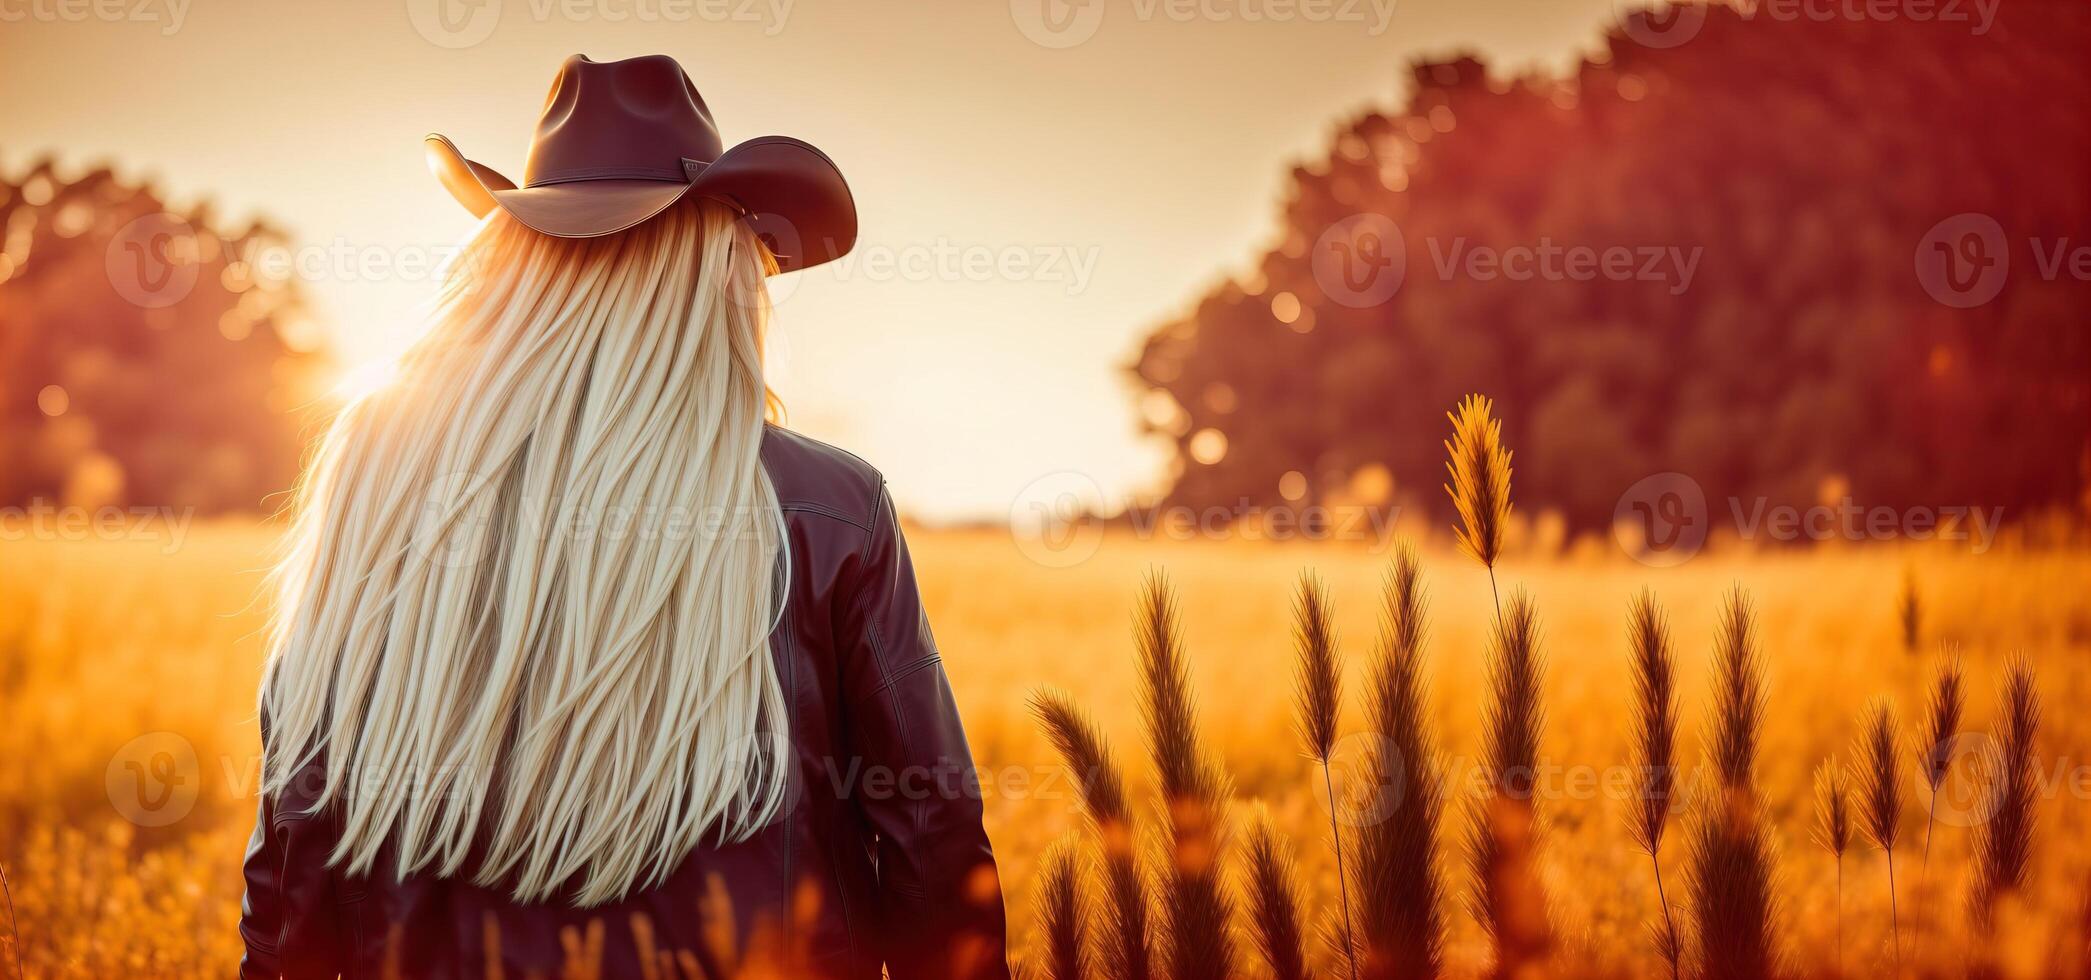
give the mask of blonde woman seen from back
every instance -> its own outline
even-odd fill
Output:
[[[431,136],[429,158],[450,192],[480,217],[433,325],[387,385],[342,409],[298,488],[259,703],[264,739],[264,799],[246,863],[242,977],[743,976],[1006,977],[1002,900],[969,752],[884,480],[860,459],[778,427],[763,368],[767,275],[805,268],[847,253],[857,235],[854,204],[838,170],[818,149],[780,136],[723,147],[705,104],[675,61],[657,56],[603,64],[575,56],[555,81],[520,187]]]

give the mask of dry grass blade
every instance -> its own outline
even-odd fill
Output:
[[[1634,732],[1637,775],[1637,790],[1629,825],[1635,841],[1652,858],[1658,853],[1673,807],[1675,784],[1674,754],[1677,705],[1674,656],[1665,619],[1652,594],[1644,591],[1634,601],[1630,614],[1629,639],[1634,677],[1636,710]]]
[[[1107,741],[1091,720],[1084,715],[1069,696],[1062,692],[1049,690],[1035,693],[1029,705],[1046,735],[1075,779],[1082,803],[1090,818],[1098,824],[1130,824],[1132,817],[1121,774],[1111,755]]]
[[[1499,421],[1493,418],[1491,401],[1479,394],[1469,395],[1448,417],[1453,425],[1453,437],[1444,443],[1449,457],[1447,465],[1451,483],[1445,486],[1462,521],[1457,536],[1461,549],[1491,570],[1500,555],[1503,535],[1511,507],[1511,454],[1502,443]]]
[[[1134,842],[1134,825],[1122,778],[1104,737],[1065,694],[1043,691],[1032,698],[1032,708],[1048,737],[1073,775],[1103,855],[1104,889],[1102,956],[1103,975],[1117,980],[1147,980],[1152,974],[1147,882],[1141,871]]]
[[[1776,912],[1772,847],[1754,801],[1747,794],[1717,789],[1703,804],[1690,828],[1688,888],[1697,973],[1708,980],[1755,980],[1780,975],[1774,926]]]
[[[1843,973],[1842,886],[1842,861],[1852,839],[1852,817],[1848,773],[1840,763],[1833,759],[1824,761],[1817,769],[1814,777],[1815,799],[1815,818],[1812,835],[1814,841],[1833,856],[1836,880],[1835,903],[1837,946],[1837,973]]]
[[[1674,755],[1677,703],[1674,656],[1665,619],[1652,593],[1644,590],[1634,601],[1629,615],[1629,641],[1634,679],[1636,713],[1634,735],[1637,775],[1636,791],[1628,822],[1634,841],[1650,859],[1663,916],[1661,924],[1654,929],[1658,950],[1669,964],[1673,979],[1681,974],[1679,941],[1662,877],[1660,849],[1671,816],[1675,785]]]
[[[1905,568],[1898,604],[1898,611],[1901,630],[1901,637],[1905,652],[1914,655],[1918,651],[1921,640],[1922,607],[1920,595],[1913,570]]]
[[[1299,733],[1310,757],[1326,764],[1336,738],[1341,696],[1341,673],[1336,651],[1336,639],[1326,586],[1309,572],[1302,575],[1294,608]]]
[[[1176,599],[1167,579],[1157,571],[1144,582],[1135,627],[1142,682],[1142,709],[1161,792],[1171,805],[1180,800],[1216,803],[1225,795],[1224,778],[1200,751],[1196,735],[1194,695],[1191,688],[1187,656],[1182,649]]]
[[[1697,966],[1701,975],[1716,980],[1752,980],[1777,973],[1772,849],[1760,812],[1752,775],[1765,712],[1765,680],[1752,603],[1739,585],[1726,597],[1717,629],[1713,675],[1714,691],[1708,752],[1720,784],[1701,803],[1690,834],[1688,889]]]
[[[1948,648],[1938,664],[1925,708],[1925,723],[1914,753],[1920,764],[1926,793],[1926,823],[1918,889],[1918,943],[1932,931],[1927,925],[1929,903],[1927,887],[1929,862],[1937,820],[1938,799],[1951,766],[1954,745],[1958,737],[1964,705],[1964,670],[1957,649]]]
[[[1540,732],[1545,719],[1540,690],[1544,663],[1539,647],[1536,608],[1528,593],[1521,590],[1514,592],[1507,611],[1492,637],[1487,669],[1490,697],[1484,713],[1484,754],[1491,789],[1504,796],[1530,803],[1537,773]]]
[[[1039,931],[1044,943],[1043,968],[1046,976],[1055,980],[1085,980],[1091,975],[1088,960],[1089,901],[1086,893],[1080,852],[1069,841],[1061,840],[1050,846],[1040,860],[1038,907]]]
[[[1163,905],[1171,975],[1181,980],[1206,980],[1234,976],[1234,950],[1231,933],[1233,903],[1222,882],[1221,868],[1225,846],[1224,810],[1230,791],[1223,773],[1206,757],[1198,742],[1187,658],[1181,646],[1174,596],[1165,578],[1158,573],[1149,577],[1142,595],[1136,628],[1143,688],[1143,710],[1171,837],[1171,860],[1164,888]]]
[[[1364,976],[1375,978],[1430,978],[1438,975],[1443,961],[1445,888],[1436,857],[1443,812],[1443,790],[1438,777],[1441,767],[1428,719],[1428,696],[1421,664],[1426,605],[1415,549],[1403,544],[1386,579],[1378,655],[1370,695],[1370,713],[1378,747],[1370,759],[1370,785],[1382,788],[1368,819],[1361,821],[1356,836],[1355,863]]]
[[[1519,589],[1498,622],[1488,660],[1490,699],[1485,711],[1483,739],[1484,793],[1470,815],[1468,842],[1469,864],[1475,881],[1474,912],[1495,943],[1497,973],[1508,976],[1541,963],[1551,943],[1544,894],[1533,864],[1537,826],[1534,795],[1543,712],[1540,696],[1542,667],[1535,608],[1528,594]]]
[[[1952,742],[1958,734],[1964,706],[1964,668],[1957,651],[1948,651],[1938,666],[1926,705],[1926,723],[1921,745],[1924,777],[1927,785],[1935,794],[1944,781],[1950,767]]]
[[[1356,980],[1355,955],[1342,832],[1337,819],[1337,807],[1330,768],[1330,755],[1337,735],[1341,698],[1341,670],[1337,655],[1331,605],[1325,585],[1310,573],[1303,573],[1294,609],[1298,700],[1298,731],[1309,756],[1320,764],[1325,794],[1330,810],[1330,827],[1341,906],[1342,948]]]
[[[1850,778],[1846,769],[1834,760],[1827,760],[1818,767],[1814,777],[1815,799],[1815,821],[1811,836],[1813,841],[1840,861],[1851,843],[1853,827]]]
[[[1998,900],[2025,887],[2028,879],[2039,790],[2033,751],[2042,709],[2031,665],[2021,656],[2015,656],[2008,665],[1999,708],[1999,719],[1983,761],[1987,779],[1981,812],[1988,817],[1974,827],[1975,876],[1970,899],[1971,915],[1979,932],[1988,932]]]
[[[1259,809],[1247,835],[1246,848],[1250,918],[1258,951],[1276,980],[1304,980],[1308,975],[1301,923],[1301,904],[1293,859],[1271,825],[1268,815]]]
[[[1717,628],[1711,758],[1723,789],[1754,794],[1753,779],[1755,761],[1766,704],[1763,658],[1758,642],[1754,610],[1748,594],[1738,584],[1725,598]]]
[[[1898,839],[1902,806],[1900,753],[1892,710],[1885,700],[1877,698],[1871,703],[1861,724],[1860,744],[1856,753],[1861,767],[1859,822],[1862,832],[1885,853],[1891,905],[1891,938],[1898,963],[1900,954],[1899,929],[1899,908],[1894,879],[1894,849]]]

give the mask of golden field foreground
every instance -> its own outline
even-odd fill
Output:
[[[1770,683],[1757,780],[1774,826],[1780,945],[1796,968],[1828,973],[1838,954],[1834,866],[1812,841],[1812,773],[1825,757],[1847,751],[1871,695],[1892,697],[1900,725],[1914,730],[1937,649],[1957,643],[1967,663],[1969,733],[1991,725],[2005,658],[2022,651],[2032,662],[2046,709],[2036,745],[2041,789],[2028,900],[2006,915],[2015,970],[2038,971],[2067,943],[2083,944],[2085,883],[2091,880],[2091,642],[2091,552],[2021,549],[2008,538],[1983,555],[1943,544],[1756,552],[1720,548],[1675,568],[1647,567],[1594,544],[1545,558],[1509,553],[1497,566],[1505,597],[1522,586],[1536,599],[1545,659],[1539,870],[1563,953],[1595,973],[1668,974],[1649,942],[1648,924],[1660,915],[1647,860],[1630,842],[1621,797],[1633,723],[1625,614],[1633,595],[1648,586],[1668,611],[1679,662],[1681,758],[1698,767],[1716,615],[1724,592],[1739,583],[1755,600]],[[251,700],[260,658],[258,585],[274,532],[245,526],[212,526],[118,541],[0,541],[0,838],[21,944],[0,950],[0,974],[42,978],[225,975],[238,957],[239,863],[251,819],[258,752]],[[1066,690],[1102,723],[1140,798],[1146,834],[1155,832],[1131,630],[1133,603],[1149,570],[1165,569],[1178,590],[1202,736],[1234,775],[1237,818],[1260,799],[1299,856],[1315,933],[1337,909],[1319,773],[1294,734],[1292,600],[1301,570],[1318,571],[1333,595],[1348,694],[1341,735],[1357,733],[1389,552],[1359,545],[1146,541],[1115,531],[1092,557],[1070,568],[1042,567],[995,531],[914,532],[920,580],[985,780],[987,825],[1000,856],[1017,950],[1032,951],[1036,860],[1049,844],[1083,827],[1073,788],[1026,705],[1043,685]],[[1459,788],[1480,740],[1484,638],[1492,615],[1487,573],[1443,542],[1429,542],[1421,555],[1431,602],[1426,652],[1432,722],[1451,763],[1452,800],[1440,843],[1448,888],[1448,972],[1470,976],[1486,968],[1488,944],[1467,909]],[[1958,976],[1969,862],[1968,800],[1943,797],[1928,869],[1922,870],[1926,800],[1912,763],[1896,866],[1904,961]],[[1888,973],[1891,906],[1880,852],[1857,842],[1844,860],[1844,961],[1851,974]],[[1905,651],[1901,607],[1906,580],[1920,596],[1920,653]],[[1672,901],[1681,901],[1685,845],[1674,833],[1663,858]]]

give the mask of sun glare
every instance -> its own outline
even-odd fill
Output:
[[[389,386],[397,377],[397,362],[390,358],[381,358],[364,362],[344,371],[331,393],[342,402],[358,401]]]

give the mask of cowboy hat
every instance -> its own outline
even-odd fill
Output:
[[[857,218],[852,195],[840,171],[823,152],[804,142],[784,136],[761,136],[726,149],[703,99],[677,62],[662,54],[602,63],[575,54],[560,66],[529,152],[521,186],[483,164],[467,159],[448,138],[436,133],[426,137],[429,165],[448,191],[478,218],[498,207],[531,229],[556,237],[585,238],[611,234],[647,221],[690,193],[735,207],[776,256],[781,272],[801,270],[845,255],[856,242]]]

